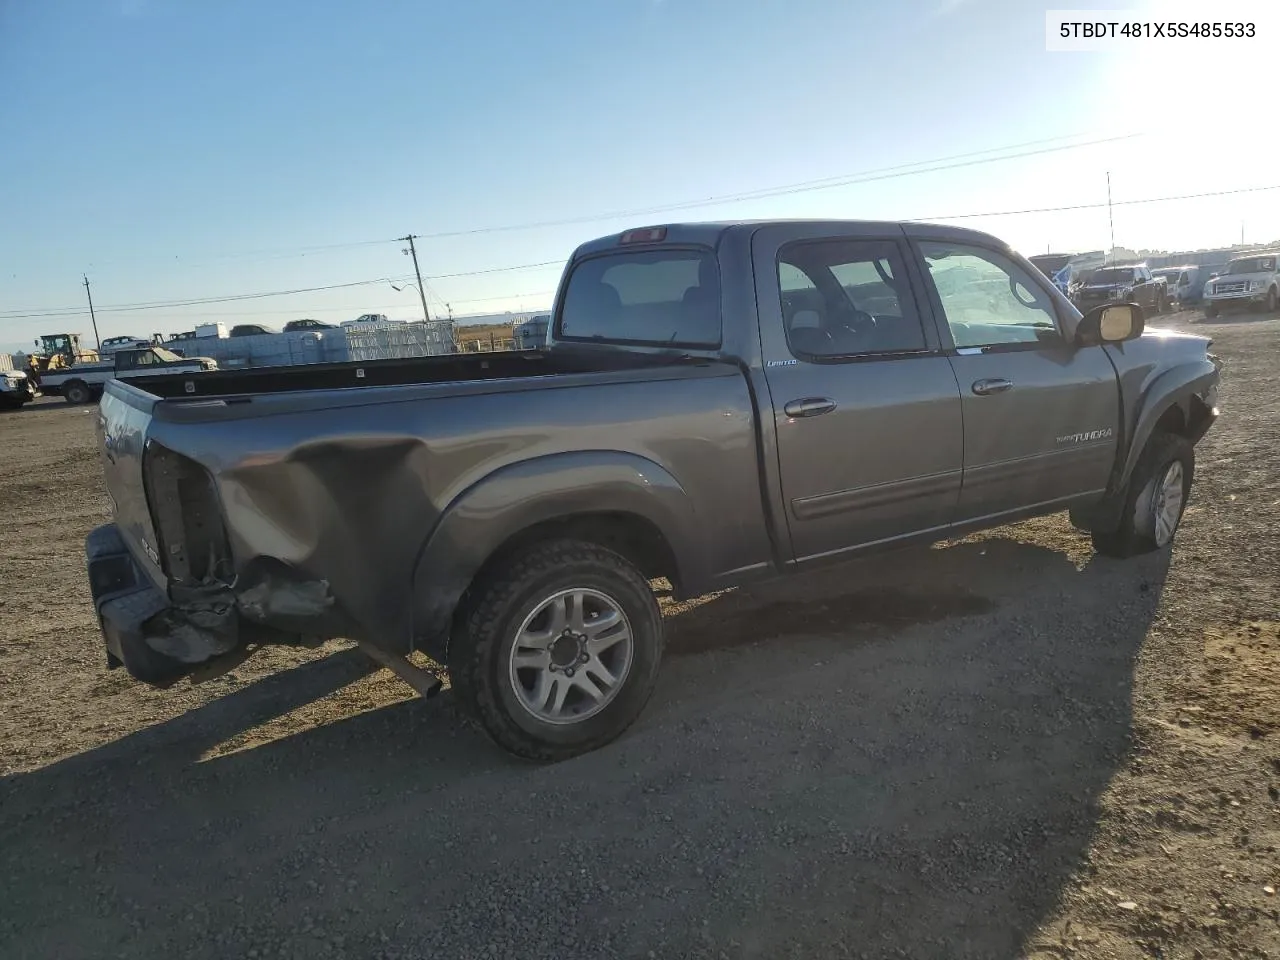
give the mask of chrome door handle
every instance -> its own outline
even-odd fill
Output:
[[[1010,390],[1013,386],[1012,381],[1005,379],[995,378],[976,380],[972,385],[971,390],[975,395],[984,396],[992,394],[1001,393]]]
[[[804,398],[789,402],[783,407],[786,415],[794,418],[815,416],[827,413],[835,409],[836,405],[835,401],[829,398]]]

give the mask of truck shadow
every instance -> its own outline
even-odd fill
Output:
[[[0,780],[0,867],[9,891],[0,921],[0,956],[223,957],[284,945],[300,956],[777,956],[1016,957],[1056,903],[1091,840],[1099,797],[1129,750],[1133,660],[1156,609],[1168,559],[1164,553],[1125,564],[1094,559],[1080,569],[1062,552],[998,537],[829,568],[813,575],[669,607],[672,654],[655,700],[631,733],[607,748],[551,768],[521,764],[496,751],[443,697],[373,710],[251,749],[201,761],[211,746],[358,679],[371,668],[351,651],[261,681],[175,719],[43,769]]]

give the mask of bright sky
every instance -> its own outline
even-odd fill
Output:
[[[0,2],[0,350],[17,348],[39,333],[89,330],[88,315],[19,316],[85,309],[81,273],[90,277],[102,336],[182,331],[201,321],[282,323],[305,316],[337,322],[370,311],[412,320],[420,313],[415,291],[377,283],[289,296],[141,311],[114,306],[406,278],[413,264],[393,238],[414,232],[434,314],[447,300],[457,315],[545,308],[566,255],[584,239],[632,226],[684,219],[783,217],[916,218],[1105,202],[1108,170],[1115,201],[1280,185],[1275,57],[1280,20],[1269,41],[1146,43],[1120,53],[1046,53],[1045,9],[1123,5],[1017,0],[586,0],[340,3],[335,0],[79,0],[73,3]],[[1115,240],[1128,248],[1194,248],[1280,238],[1280,189],[1189,201],[1115,206]],[[1008,239],[1024,253],[1104,248],[1109,241],[1106,209],[955,220]],[[1196,20],[1248,19],[1270,4],[1145,2],[1128,7],[1164,19],[1189,12]],[[663,211],[649,209],[835,178],[837,185]],[[948,168],[849,183],[857,174],[924,162]],[[579,222],[515,230],[472,231],[565,220]]]

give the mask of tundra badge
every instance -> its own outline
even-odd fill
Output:
[[[1079,443],[1105,439],[1111,437],[1113,433],[1113,428],[1100,429],[1061,436],[1057,438],[1058,445],[1069,443]]]

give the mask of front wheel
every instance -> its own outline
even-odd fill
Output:
[[[1135,467],[1127,488],[1119,526],[1113,530],[1091,530],[1093,545],[1100,554],[1124,558],[1161,549],[1172,542],[1189,498],[1194,472],[1194,446],[1182,435],[1161,432],[1152,436]]]
[[[646,577],[629,561],[610,550],[582,541],[560,540],[535,547],[485,576],[469,593],[461,629],[451,638],[448,662],[454,692],[498,744],[517,756],[537,761],[558,761],[593,750],[615,739],[638,717],[653,691],[663,650],[662,618]]]

